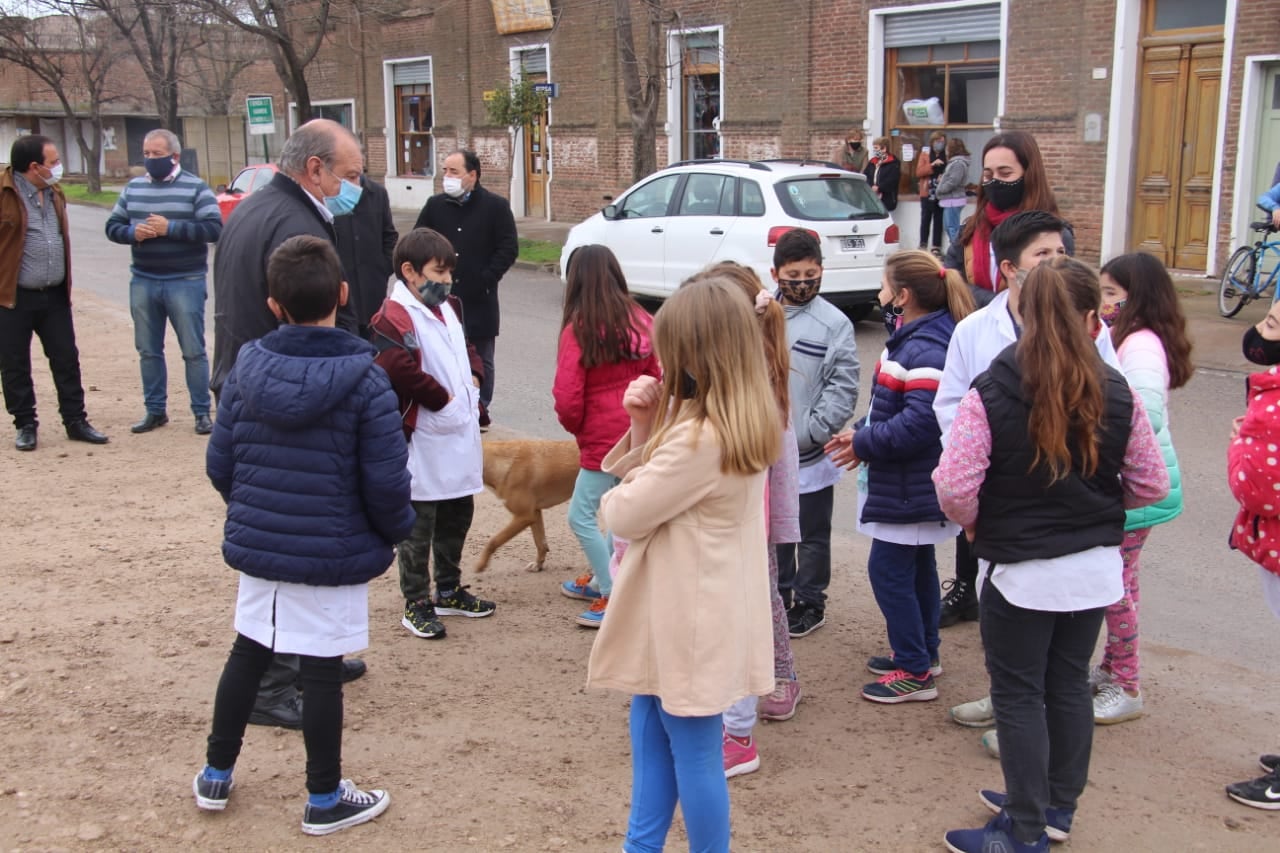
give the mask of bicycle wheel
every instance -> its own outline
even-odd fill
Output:
[[[1218,296],[1219,309],[1222,316],[1228,318],[1234,316],[1250,301],[1257,296],[1253,292],[1257,260],[1251,247],[1240,247],[1231,256],[1222,275]]]

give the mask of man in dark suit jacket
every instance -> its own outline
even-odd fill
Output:
[[[461,149],[445,158],[443,166],[443,192],[428,199],[414,226],[432,228],[448,238],[457,255],[452,292],[462,301],[464,312],[463,320],[468,342],[473,345],[483,361],[485,373],[480,389],[481,427],[488,427],[488,409],[493,397],[495,344],[499,331],[498,284],[515,261],[518,253],[518,237],[512,212],[507,200],[483,188],[479,183],[481,167],[477,154]]]
[[[333,224],[336,234],[337,249],[349,289],[349,301],[357,326],[357,333],[363,340],[368,338],[368,324],[387,295],[389,279],[392,273],[392,254],[399,236],[394,223],[388,194],[384,186],[363,175],[360,180],[363,192],[351,215],[336,217]]]
[[[209,388],[218,395],[243,345],[276,329],[278,320],[268,307],[267,264],[272,253],[283,241],[303,233],[335,241],[333,221],[337,212],[350,213],[352,196],[364,193],[358,187],[363,171],[363,159],[358,141],[347,129],[332,120],[316,119],[303,124],[288,138],[278,161],[279,172],[265,189],[254,193],[237,206],[224,227],[214,261],[214,360]],[[296,655],[276,655],[261,684],[250,723],[296,728],[302,727],[302,699],[296,688],[298,661]],[[357,658],[344,660],[343,681],[349,681],[364,673],[366,665]],[[338,325],[355,331],[355,313],[339,309]]]

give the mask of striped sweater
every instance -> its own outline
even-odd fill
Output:
[[[222,219],[214,194],[199,177],[182,170],[173,179],[157,182],[145,175],[131,180],[121,193],[106,223],[106,236],[113,242],[132,245],[133,272],[148,276],[168,278],[207,273],[207,244],[218,241],[222,228]],[[168,233],[164,236],[135,242],[135,227],[153,213],[168,219]]]

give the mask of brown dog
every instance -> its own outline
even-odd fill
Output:
[[[477,573],[485,570],[494,551],[526,528],[531,528],[537,551],[536,561],[527,566],[530,571],[541,571],[549,549],[541,511],[563,503],[571,498],[579,469],[579,451],[575,441],[523,440],[486,441],[483,446],[483,481],[502,501],[512,516],[510,523],[490,539],[484,548],[475,567]]]

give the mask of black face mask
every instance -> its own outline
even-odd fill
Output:
[[[695,399],[697,395],[697,383],[693,376],[686,371],[684,371],[681,377],[680,385],[678,392],[681,399]]]
[[[862,147],[862,143],[858,142],[852,142],[848,145],[855,151],[859,151]]]
[[[982,184],[985,196],[990,204],[1000,211],[1005,211],[1017,209],[1023,200],[1025,189],[1025,178],[1020,178],[1015,181],[1008,182],[993,179]]]
[[[886,330],[891,336],[898,328],[898,324],[902,315],[902,310],[891,302],[881,306],[882,310],[882,315]]]
[[[1260,334],[1255,326],[1250,326],[1244,333],[1242,343],[1243,356],[1252,363],[1267,366],[1280,364],[1280,341],[1274,341],[1266,339]]]

